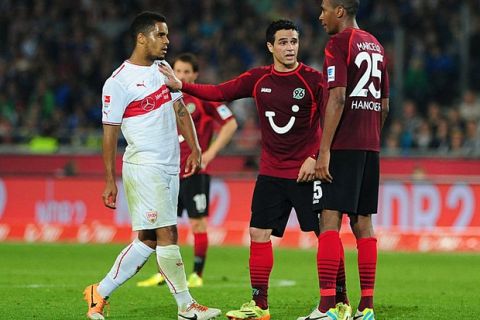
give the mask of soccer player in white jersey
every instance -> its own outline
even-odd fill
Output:
[[[102,196],[105,206],[114,209],[116,205],[117,189],[115,178],[115,164],[118,136],[121,129],[128,144],[123,157],[123,179],[133,230],[138,232],[138,238],[121,251],[111,269],[99,283],[88,286],[83,293],[88,304],[87,318],[92,319],[104,319],[103,310],[109,296],[121,285],[135,274],[144,264],[152,253],[156,252],[158,265],[178,305],[178,320],[193,319],[200,320],[213,319],[221,314],[220,310],[200,305],[194,300],[188,290],[184,266],[177,242],[177,204],[179,184],[179,147],[177,127],[189,145],[192,151],[187,160],[184,176],[191,176],[200,169],[201,153],[191,117],[183,104],[181,92],[171,93],[164,83],[165,78],[159,71],[159,67],[164,61],[168,46],[168,29],[165,17],[156,13],[144,12],[136,17],[132,23],[130,30],[135,46],[130,58],[121,65],[106,81],[102,92],[103,110],[102,120],[104,129],[103,154],[106,176],[106,186]]]

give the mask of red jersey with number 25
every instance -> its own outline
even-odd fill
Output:
[[[343,113],[331,146],[331,150],[357,150],[380,151],[381,113],[381,100],[389,97],[389,82],[384,49],[375,37],[363,30],[348,28],[343,31],[331,37],[325,49],[324,74],[328,88],[346,87],[346,99]]]

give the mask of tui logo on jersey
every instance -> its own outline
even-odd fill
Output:
[[[305,95],[305,89],[301,88],[296,88],[293,92],[293,98],[299,100],[303,99]]]
[[[267,111],[266,110],[265,115],[268,119],[271,126],[274,131],[279,134],[284,134],[291,130],[296,120],[297,119],[293,116],[291,117],[286,125],[282,127],[277,125],[274,120],[273,118],[275,117],[276,113],[273,111]],[[292,105],[291,109],[293,113],[297,113],[300,109],[298,105]]]

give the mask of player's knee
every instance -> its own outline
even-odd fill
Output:
[[[320,228],[320,232],[331,231],[340,231],[341,221],[341,219],[338,219],[332,218],[330,219],[320,219],[320,225],[319,223]]]
[[[352,231],[357,239],[363,238],[374,237],[373,225],[371,219],[371,215],[351,215],[350,218],[350,224]]]
[[[168,226],[160,228],[155,230],[156,231],[157,241],[157,245],[163,246],[168,245],[177,244],[178,240],[178,234],[176,225],[171,225],[173,226]]]
[[[270,238],[272,231],[271,229],[265,229],[253,228],[249,228],[251,240],[254,242],[266,242],[270,241]]]
[[[144,241],[140,241],[152,249],[155,249],[157,245],[157,242],[156,241],[148,240],[142,240]]]
[[[157,244],[157,237],[154,230],[140,230],[138,233],[138,239],[146,245],[153,249],[155,249],[155,248]]]
[[[321,223],[320,228],[320,233],[322,233],[328,231],[340,231],[340,230],[337,224],[326,225],[322,225]]]
[[[335,231],[339,231],[340,229],[342,219],[342,215],[340,212],[333,210],[323,210],[320,216],[319,224],[320,228],[320,232],[330,231],[334,230]]]
[[[207,224],[206,219],[202,218],[198,218],[200,219],[190,219],[190,222],[193,234],[194,233],[205,233],[207,230]]]

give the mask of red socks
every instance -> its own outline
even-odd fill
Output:
[[[345,304],[349,304],[349,300],[348,300],[346,283],[345,266],[345,259],[344,248],[341,240],[339,237],[340,251],[340,260],[339,267],[336,280],[336,303],[337,303],[341,302]]]
[[[268,309],[268,286],[270,274],[273,266],[273,255],[272,244],[270,241],[265,243],[252,242],[250,246],[250,258],[249,263],[251,284],[253,293],[252,294],[252,298],[256,303],[256,305],[263,309]]]
[[[203,272],[208,246],[208,238],[207,233],[194,233],[194,272],[198,274],[201,278]]]
[[[319,308],[320,312],[325,312],[334,307],[337,302],[349,303],[346,292],[345,269],[345,262],[343,246],[337,231],[326,231],[319,236],[318,241],[317,264],[321,298]],[[373,302],[377,256],[377,242],[376,238],[363,238],[357,240],[358,258],[358,267],[360,276],[361,298],[358,308],[361,311],[367,308],[373,308]]]
[[[376,238],[362,238],[357,240],[358,258],[358,265],[360,280],[361,294],[361,298],[358,310],[362,311],[366,308],[373,308],[373,302],[375,279],[376,268],[377,260],[377,242]]]
[[[331,230],[331,231],[322,232],[318,238],[317,267],[320,289],[321,301],[320,299],[319,310],[325,313],[331,308],[335,307],[336,301],[336,281],[340,263],[340,258],[341,254],[339,232]]]

